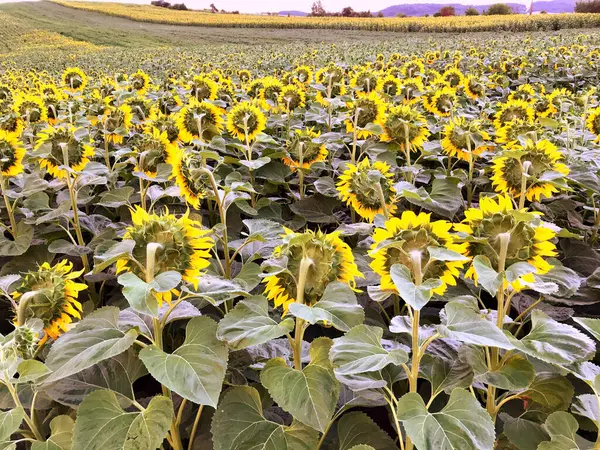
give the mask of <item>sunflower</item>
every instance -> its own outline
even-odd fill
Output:
[[[485,85],[478,80],[477,78],[472,75],[470,75],[465,78],[464,83],[464,90],[466,95],[470,98],[474,100],[481,98],[485,95]]]
[[[189,211],[179,218],[168,212],[162,215],[151,214],[136,205],[136,209],[132,211],[132,225],[128,227],[122,239],[134,240],[135,244],[132,255],[139,264],[135,264],[127,258],[118,259],[116,267],[118,273],[125,271],[131,272],[143,279],[147,278],[140,267],[147,267],[147,246],[151,243],[156,243],[161,245],[155,256],[154,275],[169,271],[177,271],[182,275],[182,279],[197,288],[202,271],[209,266],[210,252],[215,243],[208,235],[209,231],[202,229],[201,223],[189,218]],[[156,297],[160,305],[164,300],[169,303],[175,290],[157,293]]]
[[[508,101],[512,101],[519,100],[523,101],[529,104],[533,104],[535,101],[535,91],[532,85],[528,84],[521,85],[515,90],[510,93],[508,97]]]
[[[464,117],[456,117],[448,122],[444,128],[442,143],[442,149],[447,154],[465,161],[470,161],[472,157],[478,155],[491,148],[482,141],[489,141],[490,137],[488,133],[483,130],[480,122],[468,120]]]
[[[266,118],[262,111],[256,106],[248,102],[241,102],[232,108],[227,115],[227,122],[226,127],[231,136],[235,137],[243,142],[250,142],[254,140],[258,134],[265,130],[266,126]]]
[[[497,130],[507,123],[512,121],[515,119],[520,119],[528,122],[532,122],[534,118],[534,111],[530,104],[522,100],[510,100],[500,106],[500,110],[495,115],[494,125]]]
[[[292,84],[283,87],[279,95],[278,101],[282,108],[286,111],[293,111],[297,108],[301,108],[305,106],[305,94],[302,88]]]
[[[441,77],[443,81],[449,85],[452,89],[457,89],[463,85],[464,81],[464,76],[460,70],[455,67],[451,67],[444,72]]]
[[[201,170],[204,166],[204,162],[202,158],[199,154],[192,151],[183,152],[180,148],[173,146],[169,150],[169,154],[166,162],[172,166],[172,178],[174,178],[176,186],[179,187],[180,193],[189,205],[195,209],[199,209],[201,200],[209,195],[213,194],[206,174]]]
[[[365,158],[358,164],[348,164],[346,169],[339,178],[337,188],[340,198],[363,218],[372,223],[377,214],[383,214],[387,211],[390,216],[396,212],[396,192],[393,186],[393,175],[388,164],[381,161],[375,161],[372,166],[369,159]],[[383,206],[381,196],[385,203],[385,212]]]
[[[88,83],[88,79],[85,73],[81,69],[74,67],[72,67],[65,70],[62,75],[62,82],[66,90],[72,93],[80,92],[84,90]]]
[[[1,83],[0,84],[0,103],[2,102],[6,102],[12,99],[13,94],[12,90],[9,85]]]
[[[290,168],[292,172],[301,167],[307,169],[317,162],[326,160],[328,152],[324,144],[312,141],[320,136],[320,132],[314,132],[312,128],[304,128],[306,129],[296,130],[286,147],[287,156],[283,158],[283,162]]]
[[[357,72],[355,76],[351,78],[350,85],[354,90],[369,93],[373,91],[380,90],[382,80],[377,72],[369,69],[362,69]]]
[[[596,107],[590,111],[585,121],[586,126],[588,130],[596,136],[596,142],[600,141],[600,107]]]
[[[404,76],[408,78],[414,77],[424,73],[425,71],[425,66],[422,59],[414,59],[408,62],[407,62],[402,66],[401,71]]]
[[[525,196],[529,201],[539,201],[541,197],[549,198],[561,189],[556,185],[564,184],[564,176],[568,175],[570,169],[562,162],[563,155],[556,146],[547,140],[533,141],[528,139],[524,146],[514,146],[512,150],[507,151],[493,161],[491,181],[497,192],[510,194],[517,199],[521,194],[523,173],[527,168],[527,178]],[[550,179],[549,173],[555,174]]]
[[[156,128],[150,128],[141,134],[134,145],[134,150],[136,151],[138,161],[135,168],[135,171],[142,172],[151,178],[156,177],[159,164],[163,164],[167,163],[168,156],[171,152],[175,151],[172,147],[177,145],[170,142],[166,131],[161,131]]]
[[[203,139],[209,141],[216,135],[221,134],[223,127],[223,117],[224,111],[220,108],[206,101],[199,102],[195,97],[192,97],[188,105],[184,107],[178,112],[176,122],[179,129],[179,139],[183,142],[188,143],[195,139]]]
[[[281,306],[286,313],[290,304],[296,302],[297,286],[302,258],[310,258],[311,264],[307,272],[304,290],[304,300],[308,305],[315,303],[321,296],[329,283],[337,281],[347,284],[351,287],[355,288],[355,278],[363,276],[356,265],[351,249],[345,242],[340,239],[338,231],[328,234],[317,231],[308,230],[303,233],[295,233],[287,229],[283,237],[283,244],[275,248],[273,254],[273,258],[287,258],[286,270],[276,274],[265,277],[262,282],[266,283],[265,292],[268,299],[274,301],[275,308]]]
[[[157,104],[158,110],[164,114],[169,114],[173,111],[182,106],[182,102],[181,98],[177,95],[171,92],[164,92],[157,100]],[[156,109],[155,107],[151,109]]]
[[[414,152],[421,147],[430,135],[425,118],[418,110],[409,105],[399,105],[390,109],[386,118],[383,124],[384,133],[381,135],[380,139],[385,142],[393,141],[400,145],[403,149],[407,142]]]
[[[523,282],[534,282],[533,274],[546,274],[552,267],[544,258],[557,256],[556,247],[551,241],[556,235],[555,231],[548,227],[538,217],[542,214],[538,212],[527,212],[527,209],[515,210],[511,199],[507,194],[499,196],[495,199],[488,197],[481,197],[478,208],[471,208],[465,211],[465,219],[459,224],[454,224],[454,229],[460,233],[464,233],[468,237],[464,240],[468,247],[470,256],[482,255],[488,257],[493,268],[498,268],[500,251],[500,234],[509,233],[510,237],[505,264],[506,269],[516,263],[525,262],[531,265],[530,272],[526,272],[512,283],[512,287],[518,290]],[[472,264],[464,275],[468,278],[472,278],[477,282],[477,275]]]
[[[381,277],[380,285],[382,290],[398,292],[390,274],[391,267],[395,264],[402,264],[410,269],[412,265],[412,259],[411,254],[416,251],[420,253],[422,272],[422,282],[431,279],[439,279],[443,283],[432,291],[441,296],[446,290],[448,285],[454,286],[460,270],[464,265],[464,261],[441,261],[432,259],[429,255],[428,247],[444,248],[466,256],[467,244],[456,243],[453,236],[449,232],[453,225],[446,220],[430,221],[430,214],[422,213],[417,214],[408,210],[403,212],[400,218],[394,217],[386,221],[382,228],[377,228],[373,235],[374,242],[369,253],[373,260],[369,266]]]
[[[47,109],[42,98],[36,95],[20,93],[16,95],[13,106],[13,110],[23,119],[32,124],[36,124],[47,121]]]
[[[153,109],[150,114],[148,123],[146,127],[146,130],[154,128],[167,133],[167,137],[170,143],[174,143],[178,141],[179,137],[179,129],[176,121],[176,117],[172,115],[167,115],[162,113],[155,109]]]
[[[394,97],[401,94],[402,88],[402,83],[399,78],[391,74],[387,74],[381,81],[379,88],[379,92],[390,97]]]
[[[441,117],[448,117],[454,107],[456,99],[456,93],[454,89],[447,86],[436,88],[436,89],[424,96],[423,101],[423,105],[426,110],[431,113]]]
[[[535,131],[537,127],[536,123],[522,120],[523,119],[515,119],[505,124],[496,131],[496,137],[495,139],[496,143],[501,144],[507,149],[512,149],[519,144],[519,137],[531,132]]]
[[[145,94],[150,87],[151,81],[149,75],[139,69],[136,73],[132,74],[129,78],[129,85],[132,91],[136,92],[137,95],[141,96]]]
[[[94,155],[94,149],[89,142],[85,142],[77,136],[77,129],[71,125],[66,125],[58,127],[49,127],[41,131],[38,135],[38,141],[35,147],[35,151],[47,151],[47,154],[40,159],[40,168],[46,168],[49,174],[57,178],[66,178],[68,174],[67,170],[59,168],[62,166],[67,166],[73,171],[78,172],[82,170]],[[68,161],[64,160],[68,157]]]
[[[20,286],[11,294],[17,305],[25,293],[34,292],[33,296],[29,298],[26,308],[26,318],[34,318],[41,319],[44,326],[45,336],[40,343],[45,342],[48,338],[57,339],[62,333],[67,331],[74,318],[81,319],[82,304],[78,301],[79,292],[88,288],[86,284],[73,281],[82,275],[83,270],[74,272],[72,263],[64,260],[52,266],[47,261],[41,265],[37,271],[31,271],[24,274]]]
[[[25,127],[24,121],[18,113],[13,110],[9,110],[5,112],[0,112],[0,130],[13,134],[17,136],[21,136]]]
[[[283,85],[277,78],[273,77],[264,77],[263,80],[263,86],[260,91],[258,96],[260,100],[262,108],[268,111],[269,110],[277,105],[281,94],[283,89]]]
[[[334,98],[343,95],[347,92],[346,86],[344,82],[344,71],[339,67],[332,64],[318,70],[315,77],[317,83],[321,84],[326,88],[325,93],[319,90],[315,96],[315,100],[324,107],[328,107],[329,103],[328,98]]]
[[[125,102],[131,109],[132,114],[132,118],[135,123],[144,123],[150,115],[153,108],[152,102],[148,100],[144,97],[138,95],[128,98]]]
[[[350,109],[348,118],[345,122],[347,133],[353,133],[355,122],[357,127],[357,137],[360,139],[366,138],[375,133],[366,128],[369,124],[373,124],[382,126],[385,119],[385,115],[386,105],[384,101],[376,91],[372,91],[368,93],[362,92],[357,92],[357,99],[347,105]]]
[[[238,71],[238,76],[239,80],[243,83],[246,83],[250,81],[252,77],[250,71],[246,70],[247,69],[243,69]]]
[[[310,67],[304,65],[300,65],[294,69],[292,73],[294,80],[296,80],[300,83],[306,85],[310,84],[313,79],[313,73]]]
[[[217,99],[218,89],[218,83],[209,77],[205,75],[200,75],[194,77],[189,87],[191,91],[190,95],[198,101],[207,100],[213,101]]]
[[[0,171],[2,176],[7,177],[15,176],[23,172],[24,168],[22,162],[26,150],[16,134],[10,133],[0,129]]]
[[[131,126],[133,116],[130,105],[124,104],[117,108],[115,107],[110,107],[106,109],[101,119],[105,138],[108,142],[112,142],[116,144],[120,144],[123,143],[124,136],[128,133]]]

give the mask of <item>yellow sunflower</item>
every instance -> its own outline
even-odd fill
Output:
[[[13,110],[10,110],[0,116],[0,130],[13,134],[20,137],[22,134],[25,127],[25,122],[19,114]]]
[[[230,135],[243,142],[252,142],[258,134],[265,130],[266,126],[266,118],[262,111],[256,106],[248,102],[241,102],[234,106],[227,115],[227,123],[226,127]]]
[[[138,95],[142,96],[147,92],[151,85],[151,81],[149,75],[142,71],[143,70],[139,70],[133,74],[129,78],[129,85],[132,91],[136,92]]]
[[[402,90],[402,84],[401,80],[397,77],[391,74],[387,74],[381,81],[379,88],[379,92],[390,97],[394,97],[401,94]]]
[[[167,133],[167,137],[170,143],[174,143],[178,141],[179,137],[179,129],[177,125],[176,117],[174,115],[170,115],[164,114],[157,110],[153,109],[150,114],[146,130],[154,128]]]
[[[446,117],[450,116],[451,112],[455,105],[456,101],[456,93],[454,89],[448,86],[447,86],[437,88],[423,97],[423,106],[428,112],[441,117]]]
[[[34,124],[42,123],[47,121],[47,109],[42,98],[36,95],[20,93],[15,96],[15,100],[13,106],[13,110],[22,118],[29,123]]]
[[[390,109],[386,118],[383,124],[384,133],[381,135],[380,139],[385,142],[396,142],[403,149],[407,143],[413,152],[420,149],[430,134],[425,117],[416,109],[412,106],[408,105],[399,105]]]
[[[137,154],[137,163],[134,170],[143,173],[151,178],[156,177],[159,164],[163,164],[167,163],[168,155],[175,150],[172,148],[178,146],[169,141],[167,132],[158,130],[157,128],[152,128],[146,130],[143,134],[137,135],[140,137],[135,141],[134,148]]]
[[[57,178],[66,178],[68,174],[67,170],[59,168],[62,166],[67,166],[72,170],[76,172],[83,170],[95,153],[91,143],[85,141],[77,136],[77,129],[71,125],[64,125],[57,127],[49,127],[41,131],[38,135],[38,141],[35,147],[35,151],[45,151],[46,153],[40,160],[40,167],[46,169],[49,174]]]
[[[391,217],[397,210],[396,201],[397,201],[396,192],[393,185],[394,177],[387,162],[377,161],[371,165],[370,160],[366,158],[357,164],[348,164],[346,170],[340,175],[337,187],[340,198],[360,216],[372,223],[377,214],[383,214],[387,213]],[[382,204],[385,203],[385,211]]]
[[[81,69],[74,67],[72,67],[65,70],[62,75],[62,81],[63,85],[68,92],[75,93],[80,92],[84,90],[88,83],[88,79],[85,73]]]
[[[507,123],[512,121],[515,119],[519,119],[528,122],[532,122],[534,118],[534,111],[530,104],[522,100],[510,100],[501,105],[499,110],[495,116],[494,125],[497,130]]]
[[[312,141],[320,136],[320,132],[316,132],[311,128],[304,128],[306,129],[296,130],[287,144],[286,151],[286,155],[283,159],[284,164],[291,168],[292,173],[301,167],[307,169],[317,162],[326,160],[328,153],[325,144]]]
[[[305,94],[303,89],[298,86],[290,84],[283,87],[280,92],[278,101],[283,110],[288,112],[293,111],[298,108],[301,108],[305,106]]]
[[[24,167],[23,166],[22,161],[25,154],[25,149],[22,143],[19,139],[17,135],[0,130],[0,171],[2,176],[7,177],[15,176],[23,172]]]
[[[452,89],[457,89],[463,85],[464,81],[464,76],[460,70],[455,67],[451,67],[444,72],[441,77],[443,81],[449,85]]]
[[[273,77],[264,77],[263,80],[263,84],[262,88],[259,93],[258,97],[262,108],[268,111],[272,108],[276,107],[278,103],[284,86],[277,78]]]
[[[18,306],[24,294],[31,292],[35,293],[27,301],[25,308],[25,318],[34,318],[41,319],[44,326],[45,336],[40,343],[45,342],[48,338],[57,339],[62,333],[67,331],[74,318],[81,319],[82,306],[78,299],[79,293],[87,288],[86,284],[78,283],[74,280],[82,275],[83,271],[72,271],[73,267],[71,262],[64,260],[52,266],[47,261],[41,265],[37,271],[31,271],[24,274],[20,286],[11,294]]]
[[[596,136],[596,142],[600,141],[600,107],[596,107],[590,111],[585,121],[586,126],[589,131]]]
[[[221,133],[223,129],[223,117],[224,111],[215,105],[206,101],[199,102],[195,97],[192,97],[188,105],[181,108],[177,115],[176,123],[179,129],[179,138],[183,143],[188,143],[196,139],[201,139],[209,141],[215,136]]]
[[[204,162],[201,156],[192,151],[182,151],[178,146],[172,146],[166,162],[172,166],[172,178],[174,178],[176,186],[179,187],[180,193],[189,205],[195,209],[199,209],[201,200],[209,195],[213,195],[208,179],[205,173],[201,170],[204,166]]]
[[[265,277],[262,282],[266,283],[265,292],[268,299],[274,301],[275,307],[283,306],[284,313],[288,311],[288,306],[296,301],[297,289],[301,261],[305,258],[310,258],[311,263],[306,278],[304,289],[304,300],[308,305],[315,303],[321,296],[329,283],[337,281],[347,284],[351,287],[355,288],[355,278],[363,277],[356,264],[350,247],[339,236],[338,232],[327,234],[317,231],[308,230],[303,233],[295,233],[290,230],[286,229],[286,234],[282,236],[284,241],[282,245],[275,248],[273,254],[274,258],[287,258],[286,270],[276,274]]]
[[[386,105],[384,101],[380,96],[377,91],[372,91],[368,93],[364,92],[357,92],[357,98],[352,102],[348,104],[349,108],[349,117],[345,120],[346,130],[347,133],[353,133],[356,123],[357,138],[364,139],[374,134],[372,130],[365,128],[370,124],[379,125],[383,127],[385,116]]]
[[[117,108],[115,107],[109,107],[105,110],[101,120],[105,139],[109,142],[117,144],[123,143],[124,137],[130,130],[133,116],[130,105],[124,104]]]
[[[416,251],[420,253],[422,273],[422,282],[431,279],[439,279],[443,283],[432,291],[441,296],[446,290],[448,285],[454,286],[460,270],[464,265],[465,261],[441,261],[431,258],[428,251],[429,247],[448,249],[462,255],[466,255],[467,244],[456,243],[453,236],[450,232],[452,224],[446,220],[430,221],[430,214],[422,213],[417,214],[408,210],[403,212],[400,218],[394,217],[386,221],[383,228],[377,228],[373,235],[374,242],[369,253],[372,259],[370,266],[381,278],[380,285],[382,290],[398,292],[390,274],[391,267],[395,264],[401,264],[410,269],[412,265],[412,253]]]
[[[532,85],[528,84],[523,84],[509,94],[508,99],[510,101],[520,100],[525,102],[532,105],[535,101],[535,91]]]
[[[199,102],[204,100],[208,100],[212,101],[217,99],[218,89],[218,83],[209,77],[205,75],[200,75],[194,77],[189,87],[191,91],[189,94]]]
[[[523,175],[526,170],[525,197],[530,201],[539,201],[542,197],[549,198],[555,193],[564,188],[565,182],[564,178],[569,172],[568,167],[562,162],[563,155],[556,146],[547,140],[541,140],[534,143],[532,140],[527,140],[525,146],[514,146],[512,150],[507,151],[493,161],[491,181],[497,192],[510,194],[515,198],[520,198],[522,189]]]
[[[442,148],[445,153],[453,157],[457,157],[462,160],[469,161],[475,156],[479,155],[491,147],[484,142],[490,140],[489,134],[483,130],[480,122],[476,121],[468,120],[464,117],[456,117],[448,122],[444,127],[442,143]]]
[[[313,72],[309,66],[305,65],[300,65],[294,69],[292,73],[295,80],[302,84],[307,85],[311,83],[313,79]]]
[[[519,137],[535,131],[538,127],[536,123],[522,120],[523,119],[515,119],[505,124],[496,131],[496,137],[495,139],[496,143],[501,144],[507,149],[512,149],[516,146],[520,145]]]
[[[507,194],[499,196],[495,199],[488,197],[481,197],[478,208],[471,208],[465,211],[465,219],[459,224],[454,225],[455,230],[466,235],[465,244],[468,244],[469,255],[473,257],[479,255],[486,256],[490,261],[493,268],[498,269],[500,250],[500,234],[510,233],[510,238],[508,243],[505,267],[507,268],[516,263],[525,262],[531,265],[531,271],[523,274],[516,280],[512,282],[513,289],[519,290],[524,282],[535,282],[533,274],[546,274],[552,267],[544,258],[557,256],[556,247],[551,241],[556,235],[555,231],[547,227],[538,217],[542,214],[538,212],[527,212],[527,209],[515,210],[511,199]],[[477,283],[477,275],[472,264],[464,275],[468,278],[473,278]]]
[[[210,252],[215,243],[208,235],[209,231],[202,229],[201,223],[189,218],[189,211],[179,218],[168,212],[162,215],[151,214],[137,206],[132,212],[132,225],[128,227],[123,239],[133,240],[136,244],[131,254],[139,264],[135,264],[127,258],[118,259],[116,267],[118,273],[125,271],[131,272],[142,279],[146,279],[141,267],[147,268],[147,246],[151,243],[156,243],[161,245],[155,256],[154,276],[167,271],[177,271],[182,275],[182,279],[197,288],[202,271],[209,266]],[[156,297],[161,306],[163,301],[170,303],[175,290],[157,293]]]
[[[382,80],[379,73],[369,69],[361,69],[351,78],[350,83],[350,87],[357,91],[361,91],[367,93],[369,93],[373,91],[380,90]]]
[[[481,82],[473,75],[470,75],[465,78],[464,83],[464,90],[466,95],[470,98],[474,100],[481,98],[485,95],[485,85]]]

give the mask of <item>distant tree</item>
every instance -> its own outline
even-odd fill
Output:
[[[404,13],[399,13],[394,17],[401,18],[405,18],[408,16]]]
[[[380,10],[377,15],[378,18],[383,18],[384,16],[384,15]]]
[[[441,14],[439,11],[435,13],[434,12],[432,16],[435,17],[440,17],[441,15]],[[428,16],[427,14],[426,16]]]
[[[539,12],[541,13],[539,14],[548,14],[547,11],[543,10]]]
[[[321,0],[317,0],[312,4],[311,9],[311,16],[325,16],[326,14],[325,8],[323,6]]]
[[[428,14],[426,14],[422,17],[428,17],[431,15]],[[435,14],[434,15],[435,17]]]
[[[471,6],[465,10],[465,15],[468,16],[477,16],[480,14],[478,10],[475,8]]]
[[[218,10],[214,3],[211,3],[210,6],[212,13],[218,13]]]
[[[581,1],[576,3],[575,8],[575,12],[580,13],[600,13],[600,0],[591,0],[587,1]]]
[[[439,14],[440,16],[445,17],[451,16],[455,16],[456,14],[455,8],[452,6],[445,6],[441,8],[440,7]]]
[[[354,15],[354,11],[352,7],[348,6],[344,8],[343,8],[341,12],[341,15],[344,17],[351,17]]]
[[[487,15],[507,15],[514,14],[514,12],[511,7],[506,4],[502,3],[498,3],[490,5],[486,12]]]

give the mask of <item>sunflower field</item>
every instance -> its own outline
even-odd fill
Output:
[[[600,364],[596,352],[600,331],[600,46],[595,36],[517,38],[508,50],[486,43],[455,49],[403,50],[398,42],[377,55],[367,44],[348,61],[340,53],[312,50],[251,60],[243,52],[210,62],[170,53],[134,70],[118,69],[118,53],[64,58],[81,63],[63,67],[55,62],[25,69],[5,60],[0,77],[0,307],[3,313],[0,340],[0,449],[65,450],[251,450],[578,450],[600,449]],[[122,67],[138,64],[141,54],[121,59]]]

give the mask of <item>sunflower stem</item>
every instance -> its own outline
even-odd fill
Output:
[[[356,107],[356,111],[354,116],[353,125],[353,142],[351,154],[351,160],[352,164],[356,164],[356,159],[357,141],[358,137],[357,132],[358,120],[361,109]]]
[[[188,450],[192,450],[193,448],[193,442],[194,442],[197,429],[201,416],[203,411],[204,405],[200,405],[196,414],[193,425],[191,431],[189,440],[188,445]]]
[[[17,313],[17,326],[24,326],[26,318],[25,317],[26,310],[29,302],[39,291],[31,291],[23,294],[19,300],[18,304]]]
[[[411,169],[410,144],[409,127],[408,123],[404,122],[403,124],[404,128],[405,136],[404,150],[405,152],[407,172],[406,177],[407,177],[407,181],[413,184],[413,175]]]
[[[35,437],[38,441],[44,441],[44,437],[40,432],[34,422],[29,416],[30,415],[25,414],[24,419],[26,423],[32,432]],[[21,403],[20,399],[16,390],[14,386],[9,382],[4,382],[5,386],[6,386],[10,393],[14,403],[15,403],[15,407],[25,409]]]
[[[522,172],[520,192],[519,203],[519,209],[523,209],[525,206],[525,202],[527,187],[528,172],[531,166],[531,162],[525,161],[522,166]]]
[[[304,142],[300,140],[299,145],[299,165],[298,169],[299,183],[299,192],[300,200],[304,199],[304,174],[303,169],[304,155],[303,148]]]
[[[467,192],[467,208],[470,208],[472,204],[474,190],[473,187],[473,179],[474,161],[471,146],[471,140],[468,134],[466,137],[466,142],[469,159],[468,185]]]
[[[6,194],[6,189],[7,191],[8,184],[5,178],[0,174],[0,184],[6,208],[10,223],[10,228],[9,230],[14,239],[16,239],[17,230],[17,226],[15,218],[14,213],[10,200]]]
[[[112,172],[110,161],[109,142],[107,136],[109,135],[105,127],[104,132],[104,151],[105,163],[107,167],[109,174]]]
[[[421,354],[419,342],[419,332],[420,310],[413,309],[412,322],[412,329],[411,333],[412,337],[412,352],[411,373],[409,383],[410,392],[417,392],[417,386]],[[415,280],[415,285],[420,286],[423,280],[422,265],[422,256],[420,251],[414,250],[409,253],[412,266],[412,270]]]
[[[305,321],[297,316],[296,320],[293,352],[294,360],[294,366],[296,370],[302,370],[302,346]],[[298,279],[297,285],[296,302],[300,304],[304,304],[305,286],[309,268],[314,264],[311,258],[304,256],[300,263]]]
[[[381,184],[381,180],[380,182],[375,183],[375,189],[378,197],[379,203],[380,201],[382,211],[385,218],[387,221],[389,218],[389,213],[384,194],[383,189]]]

